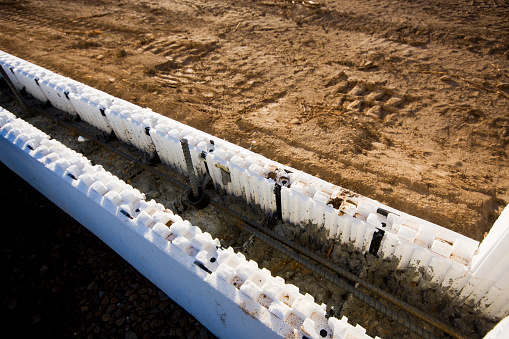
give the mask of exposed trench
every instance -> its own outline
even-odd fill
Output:
[[[136,164],[88,141],[79,141],[78,134],[70,132],[51,119],[39,114],[28,116],[12,98],[3,93],[0,96],[1,105],[72,149],[82,153],[95,164],[100,164],[107,170],[146,194],[148,200],[154,199],[219,240],[224,247],[230,246],[256,262],[262,267],[269,269],[274,276],[281,276],[289,283],[296,285],[302,293],[310,293],[318,303],[327,303],[329,315],[337,317],[346,316],[353,325],[358,324],[365,328],[369,335],[385,338],[412,338],[417,336],[406,328],[363,303],[341,288],[337,287],[294,260],[280,253],[252,234],[241,230],[238,219],[210,206],[198,212],[186,203],[186,191]],[[322,257],[330,260],[343,269],[356,275],[428,314],[443,321],[468,337],[482,337],[496,324],[485,319],[466,305],[457,305],[456,301],[449,298],[444,290],[430,288],[424,282],[427,277],[422,277],[422,273],[411,268],[401,272],[395,270],[397,262],[383,260],[369,253],[363,254],[355,250],[352,245],[328,238],[325,230],[314,225],[293,225],[279,221],[271,222],[258,206],[247,205],[242,199],[227,195],[224,191],[216,191],[210,184],[207,188],[208,194],[218,201],[288,240],[304,247]],[[74,127],[91,135],[104,138],[102,132],[83,122],[70,121],[64,113],[46,105],[43,109],[57,116]],[[132,156],[142,162],[147,163],[146,156],[140,151],[117,140],[111,140],[109,145]],[[155,168],[182,182],[187,182],[185,176],[158,163]],[[441,330],[434,329],[424,322],[415,322],[438,337],[448,337]],[[24,101],[41,109],[41,104],[25,94]],[[420,284],[412,282],[421,277]],[[367,292],[360,286],[361,291]]]

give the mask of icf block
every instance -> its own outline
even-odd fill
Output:
[[[185,162],[180,142],[182,135],[180,131],[171,127],[170,125],[160,123],[153,128],[149,132],[158,154],[163,163],[182,172],[186,171]]]
[[[464,266],[455,262],[451,261],[451,266],[445,275],[441,285],[445,288],[449,288],[448,293],[452,296],[456,296],[462,289],[468,280],[469,278],[468,269]]]
[[[484,313],[494,320],[498,320],[508,315],[509,313],[509,289],[507,289],[502,291],[498,296],[486,309]]]
[[[125,127],[129,130],[130,140],[131,144],[138,148],[146,153],[151,154],[155,151],[155,146],[149,133],[150,129],[157,125],[158,118],[156,114],[149,109],[146,108],[133,111],[131,115],[123,121]]]
[[[480,245],[478,250],[472,261],[472,270],[476,276],[482,278],[488,276],[499,263],[501,258],[505,258],[509,252],[509,248],[507,245],[509,241],[509,206],[504,209],[504,210],[491,229],[487,236]],[[506,259],[503,259],[502,262],[505,263]]]
[[[57,108],[61,110],[74,117],[77,115],[77,112],[69,97],[70,93],[75,92],[76,88],[73,85],[70,80],[56,74],[52,74],[46,76],[38,82],[40,88],[52,105]]]
[[[329,236],[333,238],[339,238],[341,235],[341,230],[340,230],[342,218],[338,216],[337,211],[332,208],[334,207],[328,206],[323,206],[322,204],[323,208],[323,224],[325,228],[325,229],[329,230]]]
[[[432,245],[431,250],[433,252],[442,256],[446,258],[449,258],[452,252],[453,248],[452,244],[449,243],[441,239],[435,239]]]
[[[346,216],[337,219],[338,221],[338,234],[340,234],[341,243],[346,244],[350,242],[350,235],[352,230],[352,226],[354,223],[355,218],[350,218]]]
[[[231,177],[231,173],[228,166],[228,161],[224,160],[226,153],[222,150],[218,150],[216,149],[214,153],[207,153],[207,162],[210,175],[213,181],[216,188],[221,188],[226,190],[230,194],[232,194],[233,190]]]
[[[421,225],[418,230],[415,236],[414,243],[425,248],[426,248],[430,249],[436,237],[437,233],[437,231],[433,228],[427,225]]]
[[[14,73],[15,73],[17,78],[23,83],[26,90],[31,95],[42,103],[46,103],[48,100],[46,96],[39,86],[39,81],[42,81],[43,78],[52,74],[52,72],[47,71],[38,67],[29,65],[21,65],[17,68],[13,69]]]
[[[503,290],[502,290],[495,286],[492,286],[487,292],[480,300],[475,307],[483,312],[496,300],[500,299],[503,294]]]
[[[106,110],[110,108],[113,100],[113,97],[105,93],[83,85],[77,85],[75,91],[70,93],[69,98],[80,118],[91,125],[107,133],[111,133],[112,128],[106,116]]]
[[[452,265],[451,261],[442,257],[436,256],[432,256],[431,260],[426,268],[424,276],[426,280],[429,280],[430,287],[436,287],[440,285],[443,281],[448,272]]]
[[[130,132],[126,125],[128,120],[132,114],[132,110],[125,109],[121,106],[113,104],[105,111],[106,117],[112,129],[117,137],[124,142],[128,144],[133,145],[132,137]]]
[[[409,264],[413,254],[415,247],[411,244],[407,242],[403,242],[399,244],[398,244],[395,249],[394,255],[399,261],[397,268],[398,270],[402,270],[407,268]]]
[[[232,192],[235,196],[240,197],[244,197],[250,204],[249,196],[246,195],[245,189],[247,182],[247,174],[243,163],[237,158],[233,157],[230,162],[229,167],[230,174],[232,186]]]
[[[479,302],[483,296],[485,296],[488,291],[494,286],[494,282],[488,279],[481,280],[471,276],[470,277],[467,283],[460,293],[459,298],[461,301],[465,300],[466,304],[472,307],[476,306]]]
[[[15,68],[19,66],[20,62],[21,61],[9,60],[8,59],[3,57],[0,57],[0,67],[2,67],[5,72],[18,91],[20,91],[25,87],[23,83],[18,79],[14,71]]]
[[[8,111],[0,107],[0,128],[4,125],[12,121],[17,119],[17,117],[15,115]]]
[[[450,258],[454,260],[465,265],[467,265],[471,262],[472,258],[478,247],[474,244],[467,242],[462,239],[456,239],[453,246]]]
[[[294,224],[306,223],[313,219],[310,215],[313,205],[309,202],[310,198],[294,190],[290,189],[285,189],[282,186],[282,191],[288,192],[289,194],[282,195],[282,203],[283,211],[285,207],[287,210],[285,214],[288,216],[288,221]],[[287,200],[284,202],[283,204],[283,200]]]

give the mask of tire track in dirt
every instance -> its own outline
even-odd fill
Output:
[[[146,45],[138,48],[138,53],[150,53],[165,57],[167,61],[156,65],[147,72],[153,75],[166,86],[173,87],[180,87],[190,85],[192,86],[199,82],[203,82],[203,75],[196,74],[195,65],[202,68],[199,63],[203,64],[203,59],[218,48],[217,41],[210,39],[201,40],[183,34],[165,36],[153,41]]]
[[[28,1],[16,10],[12,20],[4,17],[11,13],[0,11],[0,21],[6,32],[16,31],[22,39],[38,36],[18,55],[123,98],[149,107],[209,132],[288,163],[296,163],[300,168],[382,200],[400,209],[410,209],[419,216],[440,223],[481,225],[488,228],[492,211],[480,217],[471,211],[488,211],[475,200],[489,201],[479,193],[496,199],[508,195],[502,191],[495,193],[496,183],[479,183],[480,170],[476,170],[462,156],[467,152],[479,152],[494,181],[505,178],[494,169],[504,156],[503,151],[507,130],[505,121],[493,120],[502,114],[503,103],[493,99],[494,95],[460,81],[449,81],[431,73],[455,74],[474,83],[502,86],[505,63],[498,56],[504,52],[501,35],[479,34],[462,22],[470,18],[467,13],[457,13],[447,23],[435,13],[448,6],[447,1],[409,2],[322,1],[323,6],[305,6],[302,2],[280,1],[265,2],[197,1],[122,1],[122,7],[101,1],[78,5],[74,11],[66,11],[61,0],[46,0],[43,7],[39,1]],[[477,3],[483,14],[491,8],[497,13],[487,19],[488,33],[499,29],[488,21],[505,13],[505,3],[485,0]],[[449,207],[442,212],[430,211],[434,199]],[[486,47],[488,37],[497,51],[490,55]],[[481,109],[481,119],[468,118],[469,113]],[[495,160],[487,162],[489,151],[500,152]],[[498,69],[496,77],[488,61],[493,61]],[[458,168],[455,164],[465,161],[469,169]],[[10,45],[13,52],[23,44],[14,42]],[[460,210],[466,211],[465,216],[453,220]],[[434,162],[438,174],[427,168]],[[431,15],[417,15],[422,8]],[[51,55],[65,55],[65,62]],[[477,46],[468,53],[468,44]],[[472,3],[460,8],[473,9]],[[457,105],[458,99],[469,106]],[[468,191],[463,199],[462,186]],[[429,119],[438,127],[428,126]],[[271,149],[277,143],[279,152]],[[468,142],[460,141],[465,134]],[[465,200],[467,207],[458,206]]]

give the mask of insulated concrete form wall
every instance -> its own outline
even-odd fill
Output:
[[[246,260],[244,256],[231,248],[223,249],[218,241],[154,201],[146,201],[143,194],[105,170],[99,165],[92,166],[87,158],[69,149],[29,124],[0,108],[0,160],[70,215],[90,230],[190,313],[217,336],[223,338],[277,338],[347,338],[370,339],[362,327],[349,325],[346,319],[326,318],[326,305],[317,305],[311,295],[302,295],[296,286],[285,284],[284,278],[272,277],[267,269],[259,269],[256,262]]]
[[[105,123],[90,123],[108,133],[112,131],[122,140],[148,153],[155,152],[165,164],[186,173],[185,163],[180,143],[181,137],[188,140],[195,170],[202,177],[208,173],[216,186],[259,206],[268,214],[280,213],[283,220],[296,224],[315,224],[326,229],[330,237],[342,242],[352,243],[359,251],[369,251],[385,258],[399,260],[398,270],[415,269],[424,273],[414,281],[424,287],[442,287],[453,297],[480,310],[490,317],[498,319],[509,314],[509,289],[507,282],[508,251],[500,242],[486,241],[480,253],[504,253],[501,264],[494,268],[497,273],[483,274],[488,268],[478,269],[477,276],[472,269],[473,258],[479,246],[479,242],[437,225],[386,206],[378,202],[266,158],[250,151],[171,119],[155,114],[151,111],[93,89],[96,98],[104,98],[95,101],[80,92],[80,85],[71,80],[64,81],[61,77],[59,86],[67,89],[70,103],[79,102],[75,109],[82,118],[89,114]],[[50,72],[5,53],[0,53],[0,62],[20,83],[33,85],[50,76]],[[498,234],[509,228],[507,220],[503,219],[500,223]],[[495,255],[488,256],[481,254],[491,263]],[[21,72],[17,69],[33,70],[33,74],[28,71]]]

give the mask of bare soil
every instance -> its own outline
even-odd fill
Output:
[[[480,241],[509,201],[509,4],[503,0],[436,0],[394,1],[344,0],[296,1],[274,0],[253,1],[205,0],[122,0],[112,1],[26,0],[18,1],[0,0],[0,49],[87,84],[253,150],[263,155],[471,237]]]
[[[17,223],[23,226],[23,231],[10,227],[2,250],[7,256],[5,271],[10,283],[3,296],[5,315],[11,331],[28,335],[39,333],[85,337],[106,336],[131,338],[172,337],[205,338],[213,336],[191,316],[174,303],[127,263],[117,264],[122,260],[90,232],[80,229],[79,225],[13,173],[0,167],[7,184],[0,193],[2,203],[12,214],[24,216]],[[67,129],[43,114],[27,115],[16,100],[0,92],[0,105],[72,149],[83,154],[94,164],[99,164],[113,174],[146,194],[147,199],[154,199],[219,240],[224,248],[231,247],[286,281],[298,287],[301,293],[310,293],[318,304],[326,303],[329,314],[339,318],[346,316],[352,325],[361,325],[369,335],[387,338],[419,338],[416,334],[355,298],[342,288],[333,284],[237,226],[238,219],[220,211],[211,205],[200,211],[190,207],[186,200],[186,192],[182,188],[118,155],[98,146],[90,140],[80,141],[79,135]],[[481,338],[497,324],[487,319],[467,305],[459,305],[441,288],[430,287],[429,278],[414,268],[395,272],[398,260],[384,260],[367,253],[360,253],[351,244],[328,238],[326,229],[314,225],[295,225],[278,221],[270,223],[266,214],[257,206],[249,205],[243,200],[226,194],[224,190],[215,190],[210,180],[208,185],[204,185],[209,195],[235,211],[270,228],[279,235],[317,254],[432,316],[445,322],[470,338]],[[38,107],[79,130],[80,134],[99,138],[104,137],[102,132],[82,121],[71,121],[66,113],[25,96],[27,105]],[[118,140],[110,140],[109,145],[143,162],[147,162],[144,153]],[[153,166],[183,183],[187,181],[186,177],[160,163]],[[415,324],[430,331],[438,338],[447,337],[444,333],[413,317]],[[27,207],[34,213],[19,213]],[[302,321],[292,323],[296,328],[300,328]],[[415,278],[422,277],[418,285],[414,283]],[[77,247],[79,252],[67,253]],[[8,86],[0,81],[3,90]]]

